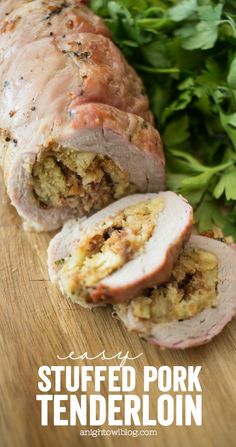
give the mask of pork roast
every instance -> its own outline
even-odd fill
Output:
[[[13,205],[27,223],[26,227],[40,231],[56,229],[69,218],[86,216],[125,195],[137,192],[156,192],[164,188],[164,157],[160,136],[153,126],[153,117],[148,108],[148,101],[142,82],[110,39],[110,34],[104,23],[79,1],[73,0],[68,2],[35,0],[31,2],[14,2],[0,3],[2,18],[0,25],[0,141],[1,162],[8,193]]]
[[[189,237],[192,226],[192,208],[182,197],[172,192],[163,192],[158,194],[137,194],[123,198],[88,218],[77,221],[69,221],[60,233],[51,241],[48,251],[48,264],[51,281],[58,284],[63,294],[82,305],[113,303],[126,301],[139,295],[145,288],[150,287],[157,283],[161,284],[169,279],[174,265],[183,245]]]
[[[129,330],[137,332],[149,341],[161,347],[181,349],[197,346],[207,343],[215,336],[220,333],[226,324],[234,317],[236,310],[236,294],[235,290],[236,270],[236,251],[228,245],[213,239],[201,236],[192,236],[186,245],[173,270],[170,281],[163,286],[150,289],[129,303],[115,306],[115,311]]]

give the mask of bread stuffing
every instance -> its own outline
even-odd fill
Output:
[[[218,262],[217,257],[212,253],[202,250],[191,248],[186,248],[181,255],[174,267],[170,281],[162,286],[149,290],[147,296],[141,296],[132,301],[131,305],[134,316],[149,321],[156,323],[164,323],[176,320],[181,321],[192,317],[200,312],[208,306],[214,307],[217,302],[217,292]]]
[[[85,214],[93,210],[97,210],[102,208],[114,200],[135,192],[137,188],[129,182],[129,178],[126,172],[119,168],[109,157],[90,152],[80,152],[67,149],[54,151],[36,162],[33,167],[33,187],[35,195],[42,207],[59,207],[67,206],[74,208],[80,207]]]

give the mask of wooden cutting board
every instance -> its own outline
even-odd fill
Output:
[[[49,283],[46,262],[46,249],[51,236],[47,234],[35,234],[23,232],[20,220],[15,211],[10,205],[2,186],[0,217],[0,296],[1,302],[0,325],[0,393],[1,397],[0,432],[0,447],[44,447],[113,446],[126,446],[198,447],[230,447],[236,444],[236,324],[235,319],[210,345],[183,352],[179,351],[159,350],[141,341],[137,335],[128,333],[121,323],[112,318],[110,309],[102,309],[94,311],[84,310],[62,298],[57,289]],[[137,394],[142,395],[142,374],[144,365],[167,365],[171,367],[175,365],[202,365],[202,371],[200,376],[203,393],[203,427],[177,427],[173,425],[169,427],[157,427],[158,433],[155,437],[122,438],[110,437],[98,438],[80,437],[79,433],[80,427],[40,427],[40,406],[34,397],[37,393],[38,369],[41,365],[50,365],[61,364],[56,355],[66,356],[72,351],[79,355],[87,351],[92,357],[104,350],[110,356],[120,351],[124,352],[129,351],[133,357],[143,352],[143,356],[131,364],[136,367],[137,381]],[[92,365],[100,365],[99,360],[86,363]],[[151,406],[155,408],[155,398],[153,394]],[[74,361],[67,361],[66,365],[75,365]],[[85,361],[77,361],[77,365],[86,364]],[[118,365],[117,360],[106,364]],[[103,395],[107,392],[104,386]]]

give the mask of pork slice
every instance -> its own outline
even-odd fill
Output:
[[[155,283],[162,283],[168,280],[171,274],[173,266],[184,244],[190,235],[192,224],[192,208],[183,198],[172,192],[164,192],[157,194],[138,194],[123,198],[85,220],[70,222],[50,243],[48,251],[48,264],[51,281],[59,284],[63,293],[65,294],[60,276],[61,268],[60,263],[55,263],[61,256],[65,259],[72,255],[80,241],[94,230],[98,224],[107,219],[111,219],[127,207],[148,200],[158,197],[164,201],[164,207],[156,219],[156,227],[152,236],[144,246],[144,251],[134,259],[129,261],[121,268],[112,274],[100,281],[93,289],[91,293],[91,299],[95,304],[123,302],[133,298],[146,288],[151,286]]]
[[[183,321],[174,321],[166,323],[154,324],[134,316],[131,304],[116,310],[119,316],[129,330],[137,332],[142,336],[152,343],[158,346],[173,349],[183,349],[198,346],[207,343],[214,337],[219,334],[229,321],[235,316],[236,308],[236,295],[235,291],[236,269],[236,252],[228,245],[214,239],[201,236],[192,236],[185,248],[190,247],[207,251],[216,255],[219,264],[218,271],[217,303],[216,307],[207,307],[195,316]]]

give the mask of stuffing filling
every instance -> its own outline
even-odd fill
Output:
[[[58,260],[55,264],[64,264],[60,272],[60,282],[65,293],[74,300],[78,297],[89,302],[91,290],[103,279],[119,269],[136,257],[144,250],[145,244],[152,236],[156,225],[157,216],[162,210],[164,206],[163,199],[155,198],[156,199],[147,200],[128,207],[112,218],[107,217],[107,219],[99,223],[93,231],[89,235],[82,238],[72,255],[65,260]]]
[[[131,308],[134,316],[154,323],[166,323],[176,320],[180,321],[191,318],[209,306],[215,307],[217,303],[217,290],[218,262],[217,257],[213,254],[200,249],[186,248],[179,258],[174,268],[170,281],[161,287],[150,289],[148,294],[139,297],[131,301]]]
[[[54,150],[47,153],[47,156],[40,157],[34,164],[32,173],[33,181],[33,191],[41,206],[47,208],[55,207],[58,208],[67,206],[75,209],[79,208],[84,215],[93,210],[97,210],[102,208],[117,199],[137,191],[136,186],[130,183],[128,175],[108,157],[90,152],[80,152],[66,148],[62,150]]]

